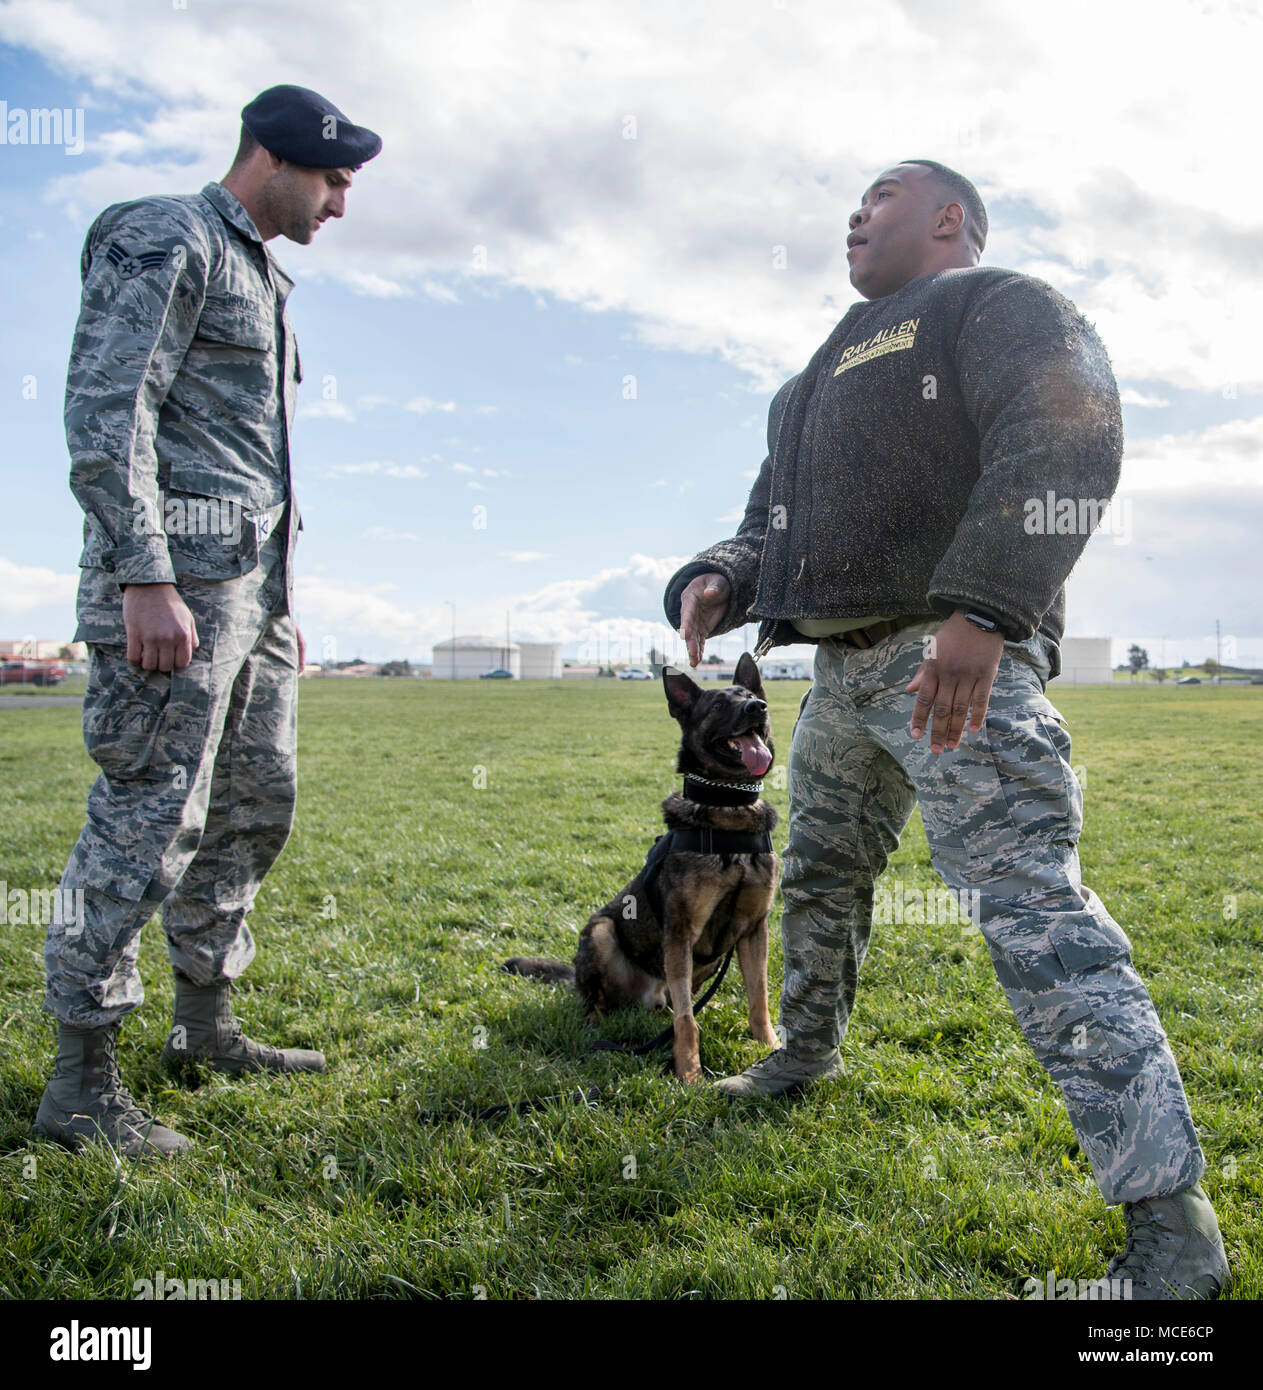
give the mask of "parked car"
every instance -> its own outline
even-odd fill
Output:
[[[15,659],[4,662],[0,667],[0,684],[32,684],[38,686],[54,686],[67,678],[67,668],[63,663],[55,661],[38,661]]]
[[[1187,676],[1178,679],[1176,684],[1180,685],[1197,684],[1202,683],[1201,678],[1194,676]]]
[[[513,673],[509,670],[504,668],[498,668],[487,672],[481,673],[480,679],[514,679]]]
[[[618,678],[626,680],[653,680],[652,674],[642,668],[636,668],[628,667],[618,672]]]

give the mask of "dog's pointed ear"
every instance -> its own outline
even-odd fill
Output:
[[[679,718],[689,712],[702,691],[685,673],[671,666],[665,666],[662,672],[664,688],[670,712],[674,717]]]
[[[758,666],[751,654],[746,652],[741,657],[737,664],[734,676],[734,684],[744,687],[760,699],[764,698],[764,691]]]

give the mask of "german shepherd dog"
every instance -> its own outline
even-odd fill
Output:
[[[735,945],[747,996],[749,1025],[754,1038],[775,1049],[780,1044],[769,1018],[767,985],[768,921],[778,881],[778,858],[770,844],[778,813],[758,796],[774,756],[767,707],[757,665],[748,652],[738,662],[732,686],[706,692],[681,671],[667,666],[662,673],[669,712],[682,727],[677,771],[685,776],[683,791],[672,793],[661,803],[668,834],[659,839],[641,871],[619,894],[590,917],[581,934],[574,965],[523,956],[507,961],[503,968],[509,972],[573,985],[589,1004],[589,1025],[614,1008],[634,1005],[653,1010],[670,1004],[674,1014],[673,1072],[682,1082],[700,1081],[699,1034],[692,1007],[692,989],[712,975]]]

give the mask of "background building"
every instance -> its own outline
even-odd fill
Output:
[[[799,660],[765,659],[760,666],[762,680],[775,680],[779,679],[796,680],[812,679],[811,663]]]
[[[459,636],[434,644],[432,666],[434,679],[475,679],[490,671],[503,668],[509,670],[515,678],[521,676],[521,656],[519,644],[483,635]]]
[[[1060,644],[1062,664],[1062,670],[1058,680],[1070,684],[1097,683],[1113,684],[1113,673],[1111,663],[1111,653],[1112,639],[1108,637],[1064,637]]]
[[[458,636],[454,639],[447,639],[434,644],[431,671],[433,679],[476,679],[493,670],[506,669],[517,679],[562,679],[561,643],[511,642],[483,635]]]
[[[520,654],[520,674],[522,679],[562,679],[562,649],[560,643],[518,642],[517,647]]]

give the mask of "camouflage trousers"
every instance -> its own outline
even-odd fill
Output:
[[[126,660],[125,643],[92,643],[84,716],[84,746],[101,771],[88,796],[87,820],[61,879],[61,889],[82,890],[82,913],[50,925],[45,948],[46,1008],[61,1021],[90,1028],[111,1024],[144,1000],[136,964],[141,928],[160,905],[171,964],[200,986],[236,978],[254,958],[254,944],[246,920],[261,882],[289,838],[296,795],[297,632],[286,606],[283,520],[260,547],[258,567],[237,578],[214,581],[180,578],[178,590],[195,618],[200,644],[188,666],[169,674],[143,671]]]
[[[790,827],[782,880],[785,967],[781,1019],[786,1048],[805,1058],[824,1058],[838,1046],[847,1028],[873,924],[875,886],[916,804],[920,805],[932,860],[955,905],[971,909],[965,929],[982,931],[1002,988],[1032,1049],[1061,1089],[1072,1124],[1107,1204],[1176,1192],[1201,1178],[1205,1165],[1175,1060],[1146,988],[1131,963],[1129,940],[1092,890],[1082,887],[1077,847],[1082,821],[1082,794],[1070,763],[1070,739],[1043,689],[1050,669],[1041,637],[1005,646],[983,730],[966,734],[955,751],[931,754],[929,729],[915,742],[907,731],[915,696],[904,691],[922,661],[925,638],[940,625],[934,621],[906,628],[862,651],[826,638],[818,646],[813,680],[793,733],[789,771]]]

